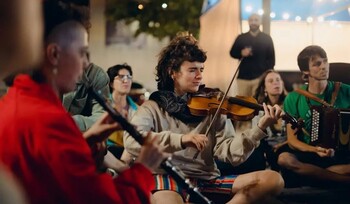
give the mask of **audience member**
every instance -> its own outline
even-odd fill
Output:
[[[284,83],[280,75],[277,71],[271,69],[266,71],[265,71],[261,77],[258,87],[254,96],[258,103],[259,104],[266,103],[264,104],[274,105],[276,104],[282,107],[284,100],[286,96],[286,92],[284,87]],[[262,150],[263,154],[265,154],[267,160],[272,170],[279,171],[279,167],[277,163],[277,150],[286,143],[286,123],[281,117],[276,124],[273,124],[265,130],[267,130],[268,137],[263,139],[258,149]],[[259,118],[262,117],[263,112],[260,110],[258,117],[253,118],[253,124],[256,124]]]
[[[277,162],[277,155],[276,151],[284,144],[286,143],[285,122],[280,118],[276,124],[272,124],[266,129],[268,137],[261,140],[259,145],[253,152],[245,162],[237,166],[233,166],[227,163],[217,161],[218,167],[223,175],[232,174],[239,174],[246,173],[254,171],[266,169],[266,164],[269,164],[270,169],[280,171]],[[280,75],[277,71],[271,69],[264,72],[260,79],[259,85],[254,97],[259,105],[264,103],[272,106],[275,105],[283,106],[283,102],[286,95],[284,91],[284,85]],[[264,112],[259,110],[259,114],[253,118],[252,122],[253,126],[256,126],[260,118],[264,116]]]
[[[284,102],[284,110],[294,117],[303,119],[305,124],[304,131],[295,131],[291,129],[290,125],[287,125],[287,136],[289,148],[287,151],[280,154],[278,160],[278,164],[282,167],[286,169],[285,173],[288,186],[303,185],[305,181],[309,181],[305,184],[318,185],[324,184],[329,185],[333,182],[350,184],[350,165],[336,154],[334,156],[334,149],[311,145],[310,130],[315,127],[311,122],[312,115],[310,110],[311,106],[320,106],[321,103],[296,91],[289,93]],[[315,45],[304,48],[297,57],[299,69],[307,79],[308,84],[301,87],[301,90],[304,90],[311,95],[333,105],[334,108],[350,108],[350,86],[346,84],[339,84],[333,81],[328,81],[329,71],[329,65],[326,53],[324,49]],[[324,123],[320,120],[319,124]]]
[[[109,87],[110,85],[110,98],[115,109],[119,111],[124,117],[130,120],[136,111],[139,106],[127,95],[130,93],[132,82],[132,78],[133,74],[132,69],[129,65],[125,63],[126,64],[118,64],[111,67],[106,71],[109,77],[110,82]],[[128,163],[132,162],[132,156],[125,151],[124,152],[123,135],[124,131],[115,131],[109,138],[109,150],[118,158],[120,158]]]
[[[270,36],[260,31],[261,19],[258,14],[252,14],[248,20],[250,30],[246,33],[239,35],[236,39],[230,51],[231,57],[238,59],[242,61],[239,67],[238,66],[239,71],[237,79],[238,95],[247,96],[253,96],[257,87],[258,89],[259,78],[264,72],[269,69],[273,69],[275,64],[275,54],[274,49],[273,42]]]
[[[131,121],[141,132],[151,131],[153,137],[159,138],[161,144],[166,152],[174,153],[172,160],[192,181],[196,182],[202,192],[220,192],[235,195],[230,202],[235,203],[243,203],[264,202],[264,198],[278,194],[283,187],[283,180],[277,172],[265,170],[241,175],[233,175],[221,177],[215,163],[214,158],[236,165],[246,160],[262,138],[267,137],[263,130],[280,118],[281,110],[278,106],[264,105],[265,114],[256,126],[246,131],[241,135],[235,135],[231,121],[224,115],[219,116],[208,136],[203,135],[210,122],[210,116],[197,116],[191,115],[187,106],[187,101],[192,93],[197,92],[201,84],[206,56],[205,52],[199,47],[196,39],[189,35],[184,34],[176,37],[161,51],[156,71],[158,90],[151,95],[149,100],[143,103],[137,111]],[[157,170],[154,174],[156,182],[156,187],[153,191],[153,197],[156,203],[183,203],[184,195],[181,188],[172,177]],[[124,144],[127,151],[134,155],[138,155],[140,147],[130,135],[124,133]],[[198,158],[194,159],[197,150],[200,151]]]
[[[63,104],[66,109],[72,116],[81,131],[84,132],[90,128],[104,112],[102,107],[91,95],[87,90],[91,87],[95,90],[99,90],[103,97],[108,98],[109,94],[109,90],[108,86],[109,82],[109,78],[104,70],[98,66],[90,62],[89,65],[85,67],[81,79],[77,83],[74,91],[67,93],[63,95]]]
[[[108,99],[109,97],[109,78],[105,71],[101,68],[93,63],[88,63],[88,66],[84,67],[83,74],[80,79],[76,86],[75,90],[70,92],[63,95],[63,104],[66,109],[72,116],[81,131],[84,132],[88,130],[97,120],[104,112],[103,107],[96,101],[88,90],[91,87],[102,95],[102,97]],[[127,168],[127,164],[117,159],[111,152],[107,150],[107,146],[106,142],[101,142],[100,144],[95,146],[94,157],[96,164],[97,168],[102,172],[109,172],[114,170],[119,173]],[[125,154],[125,160],[131,160],[132,157],[127,157],[128,154]],[[87,54],[87,58],[89,59],[89,54]],[[122,130],[117,132],[123,132]]]
[[[82,135],[72,119],[62,106],[58,96],[73,90],[87,62],[86,56],[88,47],[87,32],[81,17],[76,11],[55,1],[47,0],[43,2],[44,7],[45,35],[43,51],[45,57],[40,68],[29,75],[21,74],[16,77],[14,84],[0,102],[0,160],[8,167],[21,183],[28,196],[30,203],[150,203],[150,191],[154,185],[150,172],[157,167],[166,155],[160,152],[155,138],[147,140],[135,165],[121,173],[114,181],[109,175],[97,173],[95,165],[91,155],[91,150],[88,145],[92,146],[106,139],[111,132],[119,128],[118,124],[114,122],[105,114],[87,131]]]

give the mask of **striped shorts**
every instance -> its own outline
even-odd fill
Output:
[[[215,179],[209,180],[194,179],[190,179],[191,184],[199,189],[200,192],[211,193],[216,193],[231,194],[232,192],[232,187],[234,182],[238,175],[230,175],[226,176],[222,176]],[[169,190],[177,192],[182,196],[185,201],[188,197],[188,194],[186,193],[186,189],[183,189],[171,176],[167,175],[156,174],[158,175],[154,175],[156,186],[154,190],[152,191],[155,192],[161,190]]]

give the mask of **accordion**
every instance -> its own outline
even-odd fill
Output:
[[[338,151],[350,151],[350,145],[349,141],[350,135],[350,109],[337,109],[332,107],[320,106],[311,106],[311,129],[310,134],[311,144],[319,146],[326,148],[332,148]]]

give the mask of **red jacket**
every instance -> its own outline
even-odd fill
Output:
[[[139,163],[121,174],[114,181],[109,175],[96,173],[95,164],[91,155],[91,151],[70,115],[63,108],[60,101],[53,91],[51,87],[46,84],[39,84],[35,82],[27,75],[21,75],[16,78],[14,86],[10,88],[8,94],[1,99],[0,104],[0,160],[9,168],[22,184],[31,203],[130,203],[149,203],[150,192],[154,187],[154,182],[151,172]]]

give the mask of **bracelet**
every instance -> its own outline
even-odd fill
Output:
[[[107,168],[106,171],[107,174],[111,175],[113,179],[117,177],[118,175],[118,174],[115,170],[111,168]]]

